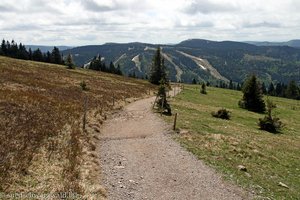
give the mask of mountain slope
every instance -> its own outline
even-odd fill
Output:
[[[232,80],[236,82],[242,82],[248,74],[257,74],[264,82],[276,81],[285,83],[293,79],[300,82],[300,77],[299,73],[300,65],[300,49],[287,46],[258,46],[246,43],[227,41],[220,42],[196,39],[187,40],[175,45],[161,45],[163,55],[170,79],[173,81],[191,82],[193,78],[199,81],[207,81],[216,82],[219,80],[225,81]],[[111,61],[120,65],[124,73],[127,74],[134,72],[138,76],[143,77],[149,74],[153,56],[157,46],[153,44],[137,43],[120,44],[114,43],[107,43],[109,44],[78,47],[63,51],[65,55],[71,52],[77,65],[82,66],[87,63],[95,56],[99,54],[104,57],[104,59],[107,64]]]
[[[289,40],[291,41],[283,42],[266,42],[268,41],[263,42],[249,41],[245,42],[247,43],[259,46],[288,46],[296,48],[300,48],[300,40]]]

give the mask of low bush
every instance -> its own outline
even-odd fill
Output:
[[[258,126],[259,124],[260,129],[263,130],[273,133],[275,133],[279,132],[283,125],[279,118],[271,118],[268,116],[263,117],[265,118],[260,118],[259,121]]]
[[[229,111],[224,108],[221,109],[216,112],[213,112],[211,113],[213,117],[224,119],[229,120],[231,116],[230,115],[230,111]]]
[[[280,130],[283,126],[283,125],[279,118],[275,117],[272,116],[272,110],[276,108],[276,106],[272,101],[268,100],[267,101],[267,113],[268,113],[264,118],[260,118],[258,124],[261,130],[264,130],[272,133],[276,133],[280,131]]]

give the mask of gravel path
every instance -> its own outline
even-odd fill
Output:
[[[239,188],[228,183],[223,180],[220,175],[197,159],[190,153],[185,150],[171,138],[169,127],[162,119],[151,111],[151,106],[154,100],[154,97],[137,101],[129,105],[122,111],[114,116],[105,123],[102,132],[102,138],[99,147],[99,154],[101,161],[103,182],[108,192],[108,199],[117,200],[137,199],[174,200],[199,200],[214,199],[218,200],[225,199],[249,199],[248,194]]]

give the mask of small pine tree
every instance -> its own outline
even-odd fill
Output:
[[[116,74],[121,75],[122,75],[122,73],[120,65],[118,64],[116,71]]]
[[[201,86],[200,93],[203,94],[207,94],[206,88],[206,84],[204,83],[202,83]]]
[[[231,79],[228,87],[230,89],[234,89],[234,86],[232,81]]]
[[[197,82],[195,78],[193,78],[192,83],[193,84],[197,84]]]
[[[87,91],[88,90],[87,85],[85,81],[81,81],[83,82],[80,82],[80,86],[83,91]]]
[[[275,133],[279,132],[283,125],[279,118],[273,117],[272,114],[272,110],[276,108],[276,106],[272,101],[268,99],[267,102],[267,115],[262,119],[261,117],[258,124],[260,128],[261,129],[270,132]]]
[[[162,81],[161,79],[160,84],[158,91],[158,97],[157,104],[159,109],[164,111],[162,112],[166,114],[168,115],[171,115],[171,108],[167,100],[167,96],[166,91],[167,93],[168,86],[163,79]]]
[[[66,64],[68,69],[75,69],[75,64],[74,66],[73,60],[71,54],[68,54],[67,58],[66,59],[65,64]]]
[[[116,69],[113,62],[112,61],[110,62],[109,71],[110,73],[114,73],[115,74],[116,73]]]
[[[263,96],[262,91],[255,75],[251,75],[244,84],[242,89],[243,93],[244,93],[243,98],[240,102],[239,100],[239,106],[248,110],[260,113],[263,113],[265,110],[265,103],[263,99]]]

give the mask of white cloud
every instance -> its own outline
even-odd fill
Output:
[[[202,38],[216,40],[263,40],[278,41],[299,38],[300,16],[300,4],[298,0],[254,0],[248,1],[242,0],[129,0],[18,0],[0,0],[0,38],[11,39],[28,44],[70,45],[101,44],[107,42],[130,42],[135,41],[157,43],[175,43],[188,38]]]

